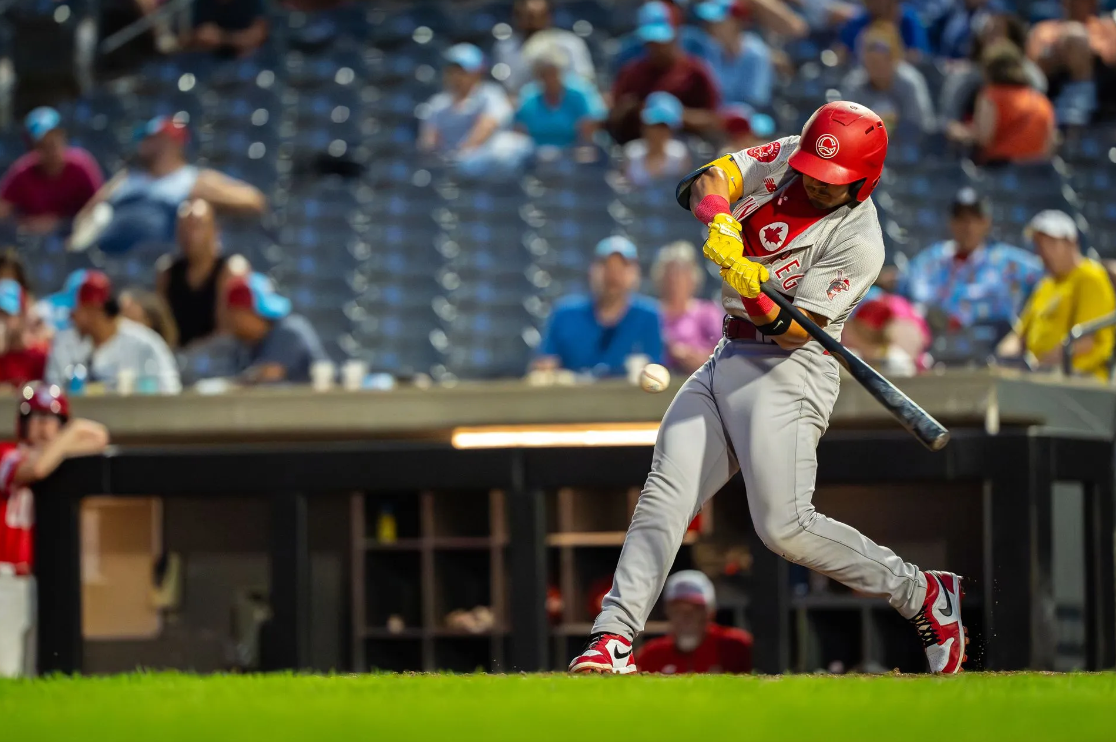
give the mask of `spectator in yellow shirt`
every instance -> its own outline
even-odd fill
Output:
[[[1028,231],[1048,274],[1037,284],[1014,329],[999,345],[998,354],[1002,356],[1020,355],[1024,351],[1041,365],[1054,366],[1060,363],[1062,344],[1073,326],[1116,311],[1116,296],[1106,271],[1101,264],[1082,255],[1078,243],[1077,227],[1072,217],[1061,211],[1047,210],[1039,213],[1031,221]],[[1116,341],[1116,329],[1107,328],[1077,342],[1073,349],[1072,363],[1075,373],[1093,375],[1103,380],[1107,378],[1109,361]]]

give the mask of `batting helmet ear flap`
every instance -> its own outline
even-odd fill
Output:
[[[868,179],[861,179],[849,185],[849,195],[853,200],[851,205],[857,205],[860,201],[858,195],[862,187],[864,187]]]

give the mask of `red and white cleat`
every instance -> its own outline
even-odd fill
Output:
[[[569,673],[605,673],[626,674],[638,672],[633,658],[631,641],[621,635],[604,633],[599,633],[591,636],[581,654],[572,660],[569,666]]]
[[[961,604],[964,594],[961,577],[950,572],[928,571],[924,575],[927,581],[927,590],[924,603],[918,614],[911,619],[923,643],[931,672],[953,674],[961,671],[965,656],[967,637],[961,618]]]

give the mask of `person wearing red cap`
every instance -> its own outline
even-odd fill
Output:
[[[119,306],[108,277],[100,271],[85,271],[67,284],[73,288],[70,321],[80,342],[71,342],[71,333],[59,333],[53,342],[47,364],[46,379],[50,384],[65,385],[83,368],[89,381],[107,383],[111,389],[118,381],[122,373],[131,376],[140,390],[173,394],[181,391],[180,375],[175,359],[165,341],[153,330],[120,315]]]
[[[843,335],[843,344],[888,376],[911,376],[927,368],[927,351],[932,340],[928,324],[907,299],[895,294],[889,294],[875,285],[868,292],[848,320]]]
[[[232,335],[242,343],[246,352],[243,365],[242,380],[249,383],[274,383],[281,382],[306,383],[310,381],[310,369],[315,362],[328,361],[329,357],[312,325],[302,315],[292,314],[290,301],[277,293],[269,278],[259,273],[233,276],[227,283],[224,297],[227,308],[228,327]]]
[[[17,417],[17,442],[0,447],[0,678],[34,674],[34,654],[35,588],[33,578],[34,501],[30,486],[48,476],[67,458],[98,453],[108,444],[108,433],[104,426],[90,420],[70,419],[68,402],[57,386],[35,383],[20,389]]]
[[[785,559],[812,569],[859,592],[883,597],[917,629],[932,672],[957,673],[965,657],[965,637],[961,617],[961,577],[949,572],[924,571],[848,526],[817,513],[812,503],[817,465],[816,445],[827,427],[840,385],[839,363],[761,289],[778,290],[836,340],[846,320],[876,279],[885,260],[882,233],[871,194],[881,178],[889,137],[880,116],[862,105],[839,100],[822,106],[808,120],[800,134],[720,157],[686,177],[677,188],[678,203],[709,227],[703,254],[721,269],[724,336],[711,358],[682,385],[661,422],[649,474],[628,529],[613,583],[584,651],[569,664],[572,672],[635,673],[630,641],[642,630],[693,516],[739,469],[744,479],[754,528],[765,545]]]
[[[265,196],[255,187],[214,170],[189,164],[185,153],[190,137],[186,124],[176,118],[157,116],[136,129],[138,167],[133,170],[121,170],[99,190],[76,217],[70,244],[73,249],[84,249],[94,244],[107,253],[122,253],[141,243],[174,243],[178,207],[189,198],[206,200],[217,212],[253,216],[263,215],[266,205]]]
[[[647,641],[637,653],[636,664],[643,673],[674,674],[746,674],[752,671],[753,636],[746,631],[717,624],[713,620],[716,610],[715,590],[707,575],[697,570],[684,570],[671,575],[663,589],[663,599],[670,628],[668,635]]]

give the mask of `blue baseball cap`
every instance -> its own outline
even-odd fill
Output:
[[[450,64],[457,65],[467,72],[476,72],[484,66],[484,53],[474,45],[466,43],[460,43],[449,48],[443,55],[444,60]]]
[[[254,272],[246,276],[236,276],[230,279],[226,292],[226,302],[228,307],[250,309],[262,318],[269,320],[278,320],[287,316],[291,310],[290,300],[278,294],[271,280],[263,274]]]
[[[645,101],[641,116],[642,122],[647,125],[664,124],[670,126],[673,130],[678,128],[682,125],[683,106],[679,99],[669,93],[658,91],[650,94]]]
[[[643,26],[666,23],[669,24],[673,21],[670,9],[668,5],[660,0],[653,0],[642,5],[637,12],[637,26]]]
[[[22,288],[17,281],[10,279],[0,279],[0,311],[8,315],[13,316],[21,314],[23,306],[23,293]]]
[[[33,142],[37,143],[49,132],[59,127],[61,123],[61,116],[56,109],[44,106],[33,109],[24,119],[24,126],[27,133]]]
[[[598,259],[605,259],[614,254],[618,254],[630,261],[634,261],[638,259],[638,252],[634,243],[628,238],[618,235],[614,235],[601,240],[596,246],[595,250],[595,254]]]
[[[715,23],[723,21],[729,17],[731,10],[731,3],[714,0],[708,0],[695,6],[694,11],[695,15],[702,21],[710,23]]]
[[[674,40],[675,36],[675,30],[672,24],[668,23],[655,23],[641,26],[637,29],[637,35],[642,42],[647,43],[668,43]]]
[[[66,330],[70,325],[70,315],[77,303],[79,292],[92,271],[80,269],[71,273],[67,278],[61,290],[42,299],[38,305],[41,313],[45,320],[57,331]]]

